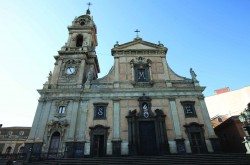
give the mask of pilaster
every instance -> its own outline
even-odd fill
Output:
[[[172,119],[174,127],[174,131],[176,139],[182,139],[182,135],[180,126],[180,122],[177,109],[176,103],[174,98],[171,98],[169,99],[171,112],[172,115]]]
[[[112,155],[115,156],[120,156],[121,154],[121,143],[122,141],[120,139],[120,99],[114,99],[113,102],[113,140],[111,141],[112,143]]]
[[[86,100],[84,100],[84,102],[80,104],[80,113],[79,126],[77,141],[85,141],[86,136],[85,135],[86,130],[87,126],[87,121],[88,105],[88,101]]]
[[[58,57],[60,56],[57,56],[55,57],[57,61],[56,60],[55,65],[52,77],[51,78],[51,84],[57,84],[58,78],[59,80],[59,75],[62,63],[62,60]]]
[[[113,139],[120,139],[120,100],[118,99],[114,99],[113,102],[113,108],[114,106],[113,111]]]
[[[31,141],[35,140],[36,133],[38,129],[39,123],[40,125],[40,120],[42,115],[42,111],[45,103],[45,101],[41,99],[39,101],[35,115],[32,126],[28,139],[28,141],[33,140]]]
[[[68,136],[67,140],[70,141],[74,141],[75,139],[75,133],[77,118],[78,113],[79,101],[78,99],[74,100],[73,99],[73,103],[71,115],[71,119],[68,132]]]
[[[162,56],[161,60],[162,58],[162,62],[165,76],[166,80],[166,83],[168,87],[171,87],[173,85],[169,82],[170,78],[170,77],[167,65],[166,58],[163,58]]]
[[[115,57],[115,77],[114,88],[119,88],[119,58],[117,57]]]
[[[43,136],[45,135],[45,131],[47,124],[50,112],[51,112],[52,100],[47,100],[46,102],[45,109],[44,107],[43,112],[39,121],[39,126],[37,130],[36,131],[36,137],[35,142],[42,142],[43,140]]]
[[[199,100],[201,108],[202,115],[204,120],[204,122],[207,128],[208,132],[209,139],[210,138],[215,138],[217,137],[214,132],[214,130],[212,126],[210,118],[208,112],[205,102],[203,97],[200,97]]]
[[[82,85],[84,77],[82,76],[86,75],[84,73],[86,63],[85,65],[85,59],[82,59],[81,62],[79,69],[79,71],[78,76],[79,74],[77,84],[80,85]]]

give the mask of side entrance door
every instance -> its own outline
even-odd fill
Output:
[[[191,139],[190,143],[191,143],[192,152],[195,153],[203,153],[202,138],[200,132],[192,132],[191,134],[190,132]]]
[[[51,140],[50,144],[48,157],[51,158],[55,158],[57,157],[58,147],[59,149],[60,137],[60,133],[56,132],[52,134]]]
[[[93,154],[95,154],[92,156],[97,157],[103,157],[105,152],[104,149],[104,135],[94,135],[93,150],[94,150]]]
[[[158,155],[159,153],[156,140],[155,122],[153,121],[139,121],[139,151],[140,155]]]

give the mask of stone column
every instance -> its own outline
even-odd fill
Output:
[[[45,131],[47,127],[47,124],[50,112],[51,112],[52,100],[47,100],[46,103],[45,108],[44,106],[43,112],[39,120],[39,125],[37,130],[36,131],[36,137],[35,141],[38,142],[42,142],[43,140],[43,136],[45,135]]]
[[[113,102],[113,131],[112,148],[112,154],[113,156],[117,156],[121,155],[121,147],[120,130],[120,99],[114,99]]]
[[[73,103],[71,111],[72,111],[71,114],[71,118],[68,132],[68,136],[67,140],[70,141],[74,141],[75,139],[75,134],[76,126],[78,111],[79,104],[79,100],[78,99],[74,99],[76,100],[73,100]],[[69,108],[68,111],[70,110]]]
[[[43,108],[45,103],[45,100],[41,99],[39,99],[39,101],[35,115],[32,126],[31,130],[29,134],[28,141],[33,140],[31,141],[35,140],[36,132],[37,132],[41,117]]]
[[[162,58],[164,57],[160,58],[162,59],[163,69],[164,67],[164,72],[166,80],[166,83],[168,87],[171,87],[173,85],[168,81],[170,81],[170,77],[167,65],[166,58]]]
[[[115,57],[115,79],[114,86],[115,88],[119,88],[119,57]]]

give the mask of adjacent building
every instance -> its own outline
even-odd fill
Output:
[[[215,91],[215,95],[209,96],[205,98],[205,100],[209,113],[210,117],[213,118],[216,116],[220,116],[229,117],[236,115],[238,115],[244,110],[246,106],[250,101],[250,86],[246,86],[248,87],[243,87],[243,88],[231,91],[229,88],[223,88]]]
[[[214,128],[216,134],[220,140],[221,148],[222,152],[229,153],[246,153],[246,150],[244,142],[243,144],[245,134],[242,128],[243,127],[243,123],[239,121],[239,115],[235,115],[237,116],[232,116],[228,118],[228,119],[224,121],[219,125]]]
[[[4,127],[0,128],[0,154],[12,154],[23,153],[24,149],[24,144],[27,139],[31,128],[29,127]]]
[[[236,90],[230,91],[229,87],[215,90],[215,95],[211,96],[205,98],[205,100],[211,119],[215,132],[218,137],[220,141],[222,151],[229,153],[245,153],[246,149],[243,142],[245,134],[244,136],[243,123],[239,122],[239,117],[240,113],[244,110],[246,106],[250,101],[250,86],[249,86]]]
[[[111,155],[115,156],[126,155],[158,155],[176,153],[204,153],[217,151],[217,139],[210,121],[203,93],[205,87],[199,85],[195,72],[190,68],[191,79],[176,74],[167,63],[166,56],[168,49],[161,43],[152,43],[144,40],[137,35],[134,40],[122,44],[116,43],[111,51],[114,61],[114,65],[108,74],[101,78],[97,78],[100,71],[98,59],[95,49],[97,45],[97,29],[88,9],[86,14],[75,18],[68,28],[69,33],[68,40],[55,57],[54,71],[50,73],[48,80],[44,85],[42,89],[38,90],[40,96],[38,105],[30,133],[26,143],[26,150],[32,149],[33,153],[46,152],[50,158],[64,152],[68,157],[101,156]]]

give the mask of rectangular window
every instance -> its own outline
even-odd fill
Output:
[[[197,116],[195,111],[194,104],[196,102],[192,102],[191,101],[187,102],[183,102],[181,103],[183,107],[185,115],[185,117],[196,117]]]
[[[109,104],[94,104],[95,109],[94,110],[94,119],[106,119],[106,113],[107,105]]]
[[[65,112],[65,106],[60,106],[58,110],[59,115],[60,114],[64,114]]]

